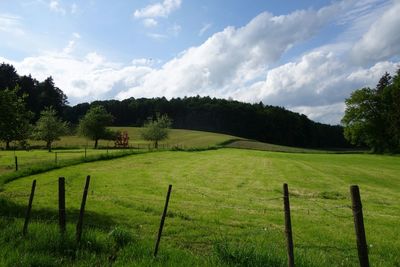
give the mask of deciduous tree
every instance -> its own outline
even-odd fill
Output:
[[[78,131],[80,135],[95,141],[94,148],[98,148],[98,139],[110,139],[113,135],[112,131],[106,128],[108,126],[112,123],[113,117],[110,113],[107,112],[103,106],[95,106],[90,108],[83,118],[81,119],[79,124]]]
[[[171,126],[172,122],[167,115],[162,115],[161,117],[158,113],[155,120],[154,120],[150,118],[144,125],[144,127],[141,132],[142,138],[146,140],[154,142],[154,146],[157,150],[158,146],[158,142],[164,140],[168,138],[169,130]]]
[[[33,137],[38,140],[42,140],[46,142],[46,147],[50,153],[51,151],[51,146],[54,141],[59,140],[62,135],[66,134],[68,127],[67,123],[63,121],[57,117],[57,112],[51,107],[41,112],[41,115],[35,126],[34,130]]]

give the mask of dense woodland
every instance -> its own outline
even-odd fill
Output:
[[[132,98],[121,101],[116,100],[98,101],[69,106],[66,95],[60,89],[56,87],[51,76],[42,82],[40,82],[30,76],[19,76],[13,66],[2,63],[0,67],[0,90],[16,88],[17,94],[23,98],[26,105],[26,109],[32,111],[31,122],[35,122],[46,107],[53,107],[62,118],[75,126],[92,105],[101,105],[114,116],[113,125],[118,126],[142,126],[149,117],[153,117],[157,114],[167,114],[172,120],[172,127],[177,128],[208,131],[230,134],[251,139],[278,144],[295,146],[329,148],[342,148],[351,146],[343,137],[343,128],[339,126],[334,126],[313,122],[304,115],[289,111],[281,107],[269,106],[262,103],[252,104],[229,100],[206,97],[191,97],[167,99],[163,97],[150,99],[142,98],[138,99]]]

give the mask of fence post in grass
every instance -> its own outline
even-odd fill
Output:
[[[33,180],[30,197],[29,200],[27,209],[26,213],[25,220],[23,228],[23,235],[25,236],[27,232],[28,228],[28,224],[29,222],[32,205],[36,184],[36,180]]]
[[[161,219],[160,225],[156,242],[155,247],[154,253],[154,257],[156,257],[158,252],[158,249],[161,237],[164,224],[165,218],[167,214],[168,205],[171,192],[172,188],[172,185],[169,185],[167,195],[165,204],[163,213]]]
[[[65,200],[65,179],[64,177],[60,177],[58,181],[59,191],[59,223],[60,231],[61,233],[65,233],[66,227],[66,219]]]
[[[358,185],[352,185],[350,188],[352,204],[352,209],[353,213],[355,230],[359,261],[361,267],[369,267],[368,251],[365,232],[364,225],[362,208],[362,204]]]
[[[57,156],[57,152],[55,152],[55,164],[57,164],[57,160],[58,160]]]
[[[84,215],[85,207],[87,196],[90,180],[90,176],[88,175],[86,179],[86,183],[84,189],[83,194],[80,211],[78,222],[76,228],[76,241],[79,242],[80,242],[82,233],[83,223],[83,219]]]
[[[284,196],[283,197],[284,205],[285,225],[285,232],[287,241],[287,245],[288,265],[289,267],[293,267],[294,265],[294,257],[292,231],[291,222],[290,209],[289,196],[288,185],[285,183],[283,186],[283,192]]]
[[[18,159],[16,155],[15,158],[15,170],[18,171]]]

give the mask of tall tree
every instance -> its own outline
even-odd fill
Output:
[[[0,140],[6,143],[6,149],[10,149],[10,143],[13,141],[25,141],[29,136],[31,131],[31,127],[29,123],[30,117],[32,116],[31,112],[27,111],[25,108],[24,98],[17,96],[18,86],[13,90],[8,89],[1,91],[0,89]]]
[[[62,135],[66,134],[68,127],[67,123],[60,120],[57,116],[57,112],[51,107],[41,112],[41,115],[39,119],[36,123],[33,134],[33,137],[38,140],[42,140],[46,142],[46,147],[50,153],[51,151],[51,147],[53,142],[59,139]]]
[[[345,128],[344,129],[345,138],[355,145],[366,145],[372,149],[372,151],[379,153],[387,151],[390,152],[396,152],[400,150],[400,116],[398,115],[400,111],[400,68],[393,78],[387,73],[384,74],[374,89],[368,88],[359,89],[353,92],[350,97],[345,102],[347,107],[342,122]]]
[[[59,88],[55,86],[53,78],[50,76],[43,81],[38,84],[38,104],[41,108],[42,111],[44,108],[52,106],[57,112],[60,115],[68,102],[67,97]]]
[[[17,84],[19,76],[18,75],[15,69],[12,65],[4,63],[1,63],[0,66],[0,90],[10,89],[11,90],[15,88]]]
[[[158,113],[155,120],[154,120],[150,118],[144,125],[144,127],[141,132],[141,135],[143,139],[154,142],[154,146],[157,150],[158,146],[158,142],[164,140],[168,138],[169,130],[171,126],[172,122],[167,115],[162,115],[161,117]]]
[[[98,148],[98,139],[108,139],[112,136],[112,132],[105,127],[110,125],[113,120],[113,116],[105,110],[104,106],[92,106],[85,115],[80,121],[78,129],[79,134],[85,137],[95,141],[94,148]]]

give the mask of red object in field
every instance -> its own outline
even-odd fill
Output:
[[[129,137],[127,131],[122,131],[124,132],[118,132],[115,142],[115,146],[117,147],[121,147],[126,148],[129,146]]]

